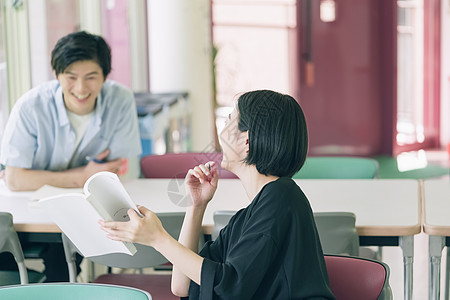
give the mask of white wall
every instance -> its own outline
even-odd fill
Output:
[[[150,91],[155,93],[183,91],[188,91],[191,105],[192,119],[191,138],[193,151],[200,151],[208,149],[213,142],[213,125],[211,47],[210,20],[210,5],[208,0],[200,0],[180,1],[174,0],[154,1],[148,0],[148,13],[149,55]]]
[[[440,111],[441,129],[441,135],[440,140],[442,145],[447,145],[450,141],[450,1],[442,0],[441,5],[442,16],[441,17],[442,22],[441,25],[441,42],[442,40],[441,49],[441,107]]]

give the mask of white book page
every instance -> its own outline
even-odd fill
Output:
[[[109,172],[99,172],[89,178],[85,184],[84,191],[87,196],[88,201],[95,207],[104,220],[109,221],[128,221],[129,219],[127,212],[130,207],[139,213],[136,206],[123,186],[116,174]]]
[[[131,252],[124,243],[112,240],[106,237],[106,232],[102,231],[97,221],[102,218],[95,209],[86,200],[84,194],[70,193],[41,199],[39,203],[48,213],[52,219],[77,247],[82,254],[86,257],[102,255],[110,253],[124,253],[132,255],[137,251],[134,245],[127,243],[131,250]]]

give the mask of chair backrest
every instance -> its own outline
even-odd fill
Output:
[[[188,170],[200,164],[206,163],[209,161],[215,161],[218,169],[219,177],[223,179],[233,178],[237,178],[236,175],[224,169],[220,166],[223,157],[222,153],[218,152],[209,153],[205,152],[191,152],[187,153],[169,153],[161,155],[150,155],[142,157],[140,164],[142,173],[145,178],[184,178],[186,175]]]
[[[237,211],[230,211],[223,210],[219,211],[215,211],[213,214],[214,227],[211,235],[211,239],[214,240],[219,236],[220,230],[226,226],[231,218],[236,212]]]
[[[330,287],[337,300],[344,299],[373,299],[388,300],[392,299],[392,292],[389,283],[389,275],[390,273],[388,265],[382,262],[358,257],[331,255],[325,255],[325,261],[328,273],[330,283]]]
[[[127,268],[141,268],[157,266],[168,262],[167,259],[158,252],[152,247],[146,246],[139,244],[135,244],[137,251],[133,256],[121,253],[115,253],[98,256],[89,257],[90,261],[112,267]],[[183,211],[178,213],[162,213],[156,214],[161,221],[163,226],[170,235],[178,240],[185,214]],[[68,239],[66,235],[62,234],[64,248],[66,260],[68,264],[70,281],[72,282],[76,282],[76,270],[75,263],[76,253],[81,254],[73,243]]]
[[[379,166],[376,160],[371,158],[353,157],[308,157],[300,171],[293,176],[294,179],[371,179],[377,177]]]
[[[355,225],[356,218],[355,214],[348,212],[314,212],[314,218],[324,254],[346,254],[355,256],[359,256],[359,237]]]
[[[152,298],[148,292],[135,288],[122,286],[101,284],[71,283],[45,283],[43,284],[37,284],[16,286],[12,286],[0,288],[0,299],[5,300],[30,299],[37,300],[57,299],[74,300],[82,299],[89,300],[117,300],[122,299],[145,300],[151,300]]]
[[[28,277],[27,270],[24,263],[24,257],[21,245],[16,231],[13,226],[13,217],[10,213],[4,212],[0,212],[0,252],[8,252],[12,253],[15,259],[18,266],[21,284],[26,284],[29,282]]]

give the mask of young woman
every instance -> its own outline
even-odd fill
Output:
[[[198,255],[197,248],[203,215],[208,202],[212,199],[218,183],[218,173],[214,162],[198,166],[188,171],[185,182],[193,204],[188,208],[178,243],[165,231],[155,214],[144,207],[139,208],[144,217],[140,218],[135,211],[129,210],[130,222],[100,222],[103,228],[113,240],[129,241],[152,246],[173,263],[172,290],[175,295],[192,299],[335,299],[329,287],[327,273],[322,251],[309,202],[301,190],[291,178],[302,166],[306,157],[308,142],[305,118],[299,105],[292,97],[267,90],[247,92],[240,96],[234,110],[229,116],[225,127],[220,136],[224,156],[221,166],[239,177],[251,202],[249,206],[237,212],[214,242],[207,242]]]

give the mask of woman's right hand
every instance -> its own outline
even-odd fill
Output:
[[[192,203],[194,207],[202,206],[206,207],[207,203],[211,200],[217,188],[218,180],[218,173],[215,161],[211,161],[203,165],[204,164],[199,165],[194,168],[189,170],[186,176],[185,180],[185,184],[187,193],[191,196]]]

